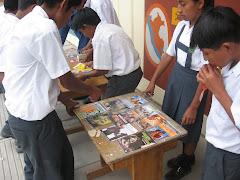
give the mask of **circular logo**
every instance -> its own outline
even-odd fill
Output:
[[[166,51],[171,38],[170,35],[171,35],[170,22],[167,14],[164,8],[159,4],[153,4],[149,9],[146,15],[145,20],[145,50],[150,61],[156,68],[157,66],[161,60],[164,53]]]

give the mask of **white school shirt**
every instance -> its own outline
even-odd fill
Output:
[[[55,108],[60,90],[58,83],[58,77],[59,77],[70,71],[70,69],[63,50],[61,40],[58,29],[54,21],[50,19],[45,11],[40,6],[36,6],[33,10],[16,24],[9,42],[6,48],[6,70],[3,82],[6,92],[6,99],[5,104],[9,112],[14,116],[28,121],[41,120],[47,115],[55,109]]]
[[[227,114],[223,107],[219,102],[213,94],[211,108],[207,119],[206,136],[206,140],[212,144],[216,147],[233,153],[240,154],[240,133]],[[231,107],[231,111],[237,126],[240,128],[240,118],[239,113],[240,109],[240,63],[236,64],[233,68],[230,69],[232,63],[230,63],[222,69],[221,73],[223,77],[224,86],[233,103]]]
[[[176,56],[176,52],[175,48],[176,40],[183,26],[186,25],[182,34],[179,40],[182,43],[188,47],[190,46],[190,41],[193,28],[193,26],[190,28],[189,29],[190,25],[189,21],[184,21],[184,20],[179,22],[174,31],[172,39],[166,52],[168,54],[171,56]],[[205,61],[201,50],[198,48],[196,48],[194,53],[192,55],[192,60],[191,64],[190,69],[197,71],[201,70],[200,69],[203,65],[208,63],[209,62]],[[187,53],[178,48],[177,51],[177,62],[184,67],[185,67],[185,65],[187,57]]]
[[[104,22],[121,26],[118,18],[114,8],[112,4],[111,0],[87,0],[87,1],[84,6],[84,7],[88,7],[92,9],[97,13],[101,20],[101,22]]]
[[[5,9],[3,4],[1,7],[0,5],[0,14],[4,13]]]
[[[10,13],[0,13],[0,40],[1,38],[0,45],[0,72],[4,72],[5,70],[5,62],[4,53],[4,49],[7,43],[13,29],[15,25],[19,20],[14,14]]]
[[[132,41],[128,36],[123,30],[122,28],[116,25],[112,24],[103,23],[99,23],[96,28],[94,36],[92,40],[93,50],[93,68],[99,70],[109,70],[108,74],[106,74],[107,77],[111,77],[114,75],[122,76],[130,73],[139,68],[141,60],[140,59],[139,54],[135,48]]]

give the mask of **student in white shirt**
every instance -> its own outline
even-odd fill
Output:
[[[240,118],[239,114],[240,110],[240,33],[240,16],[232,9],[228,7],[215,7],[217,8],[212,8],[203,13],[196,24],[193,31],[191,44],[195,47],[197,45],[202,51],[204,56],[209,62],[211,64],[222,68],[221,74],[217,68],[212,68],[208,65],[204,65],[200,70],[197,76],[198,81],[205,84],[208,89],[213,93],[211,109],[207,121],[206,134],[207,146],[205,156],[205,160],[202,173],[202,180],[211,180],[215,179],[222,180],[236,180],[240,179],[240,173],[239,169],[240,165]]]
[[[140,58],[138,53],[134,46],[132,41],[123,30],[122,28],[114,24],[102,23],[99,17],[95,11],[90,8],[86,8],[80,9],[76,14],[73,20],[73,25],[74,29],[79,30],[87,37],[92,38],[93,52],[93,66],[94,70],[87,74],[81,74],[77,77],[84,80],[87,78],[95,76],[105,75],[109,80],[107,86],[105,95],[107,98],[116,96],[132,92],[134,92],[141,79],[143,73],[140,67]]]
[[[12,132],[24,151],[25,165],[25,179],[59,179],[74,180],[74,165],[72,149],[64,130],[61,121],[56,114],[55,109],[58,98],[61,98],[60,89],[58,83],[58,78],[64,87],[76,92],[83,92],[89,94],[93,101],[98,99],[102,93],[99,89],[85,84],[81,81],[73,76],[71,72],[62,47],[60,36],[58,30],[66,25],[69,20],[71,14],[82,1],[76,0],[65,0],[61,1],[57,0],[44,0],[43,4],[34,8],[32,12],[27,15],[16,24],[9,42],[6,48],[6,69],[3,84],[6,91],[6,100],[5,104],[10,114],[9,121]]]

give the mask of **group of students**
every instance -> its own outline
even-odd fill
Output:
[[[83,6],[87,1],[71,0],[45,0],[37,3],[40,5],[31,4],[32,11],[19,21],[13,24],[11,32],[6,41],[3,49],[3,56],[0,60],[3,66],[2,72],[4,72],[3,84],[6,91],[6,99],[5,104],[9,112],[9,122],[11,130],[24,151],[24,158],[26,165],[24,170],[26,179],[74,179],[73,158],[72,149],[59,119],[55,111],[56,101],[60,100],[66,105],[69,112],[77,104],[61,94],[58,84],[58,78],[64,87],[76,92],[83,92],[89,94],[92,101],[96,101],[103,94],[99,89],[85,84],[81,81],[94,76],[105,75],[109,80],[105,94],[107,98],[135,91],[142,77],[139,55],[130,39],[119,25],[102,22],[100,17],[93,9]],[[179,14],[184,20],[177,25],[170,44],[158,66],[146,90],[142,92],[150,96],[154,94],[155,83],[173,59],[173,57],[177,57],[177,61],[171,73],[165,93],[162,109],[165,113],[187,129],[188,135],[182,138],[183,146],[183,152],[177,157],[169,160],[167,164],[172,170],[165,175],[166,179],[179,179],[191,172],[191,168],[195,161],[194,153],[200,136],[207,93],[201,98],[203,84],[213,93],[211,109],[208,116],[206,134],[207,146],[202,174],[202,180],[219,179],[240,179],[240,124],[240,63],[240,17],[235,11],[227,7],[219,7],[213,8],[213,0],[177,0],[177,6]],[[58,30],[65,27],[72,16],[71,26],[76,32],[80,32],[91,40],[91,44],[93,51],[93,71],[88,74],[81,74],[76,78],[71,73],[62,46],[62,42]],[[19,0],[19,5],[24,4],[30,0]]]

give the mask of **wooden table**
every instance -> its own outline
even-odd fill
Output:
[[[131,174],[133,180],[158,180],[162,178],[162,169],[163,153],[172,149],[176,147],[177,143],[177,139],[186,135],[187,131],[166,115],[162,112],[160,113],[167,121],[167,122],[179,132],[179,134],[161,141],[151,146],[133,151],[134,152],[125,153],[120,146],[116,141],[111,142],[107,140],[105,136],[101,133],[100,137],[90,137],[100,153],[101,166],[87,171],[87,175],[88,179],[93,179],[97,177],[108,173],[113,171],[117,171],[124,168],[127,168]],[[89,125],[85,120],[80,118],[80,114],[77,109],[74,110],[80,121],[87,132],[93,129]],[[130,93],[130,94],[123,96],[116,97],[111,99],[131,97],[138,93]],[[105,125],[95,128],[96,130],[105,128],[113,125],[113,122]],[[152,103],[146,98],[154,108],[159,109],[157,105]],[[135,126],[136,129],[140,130],[139,128]]]

